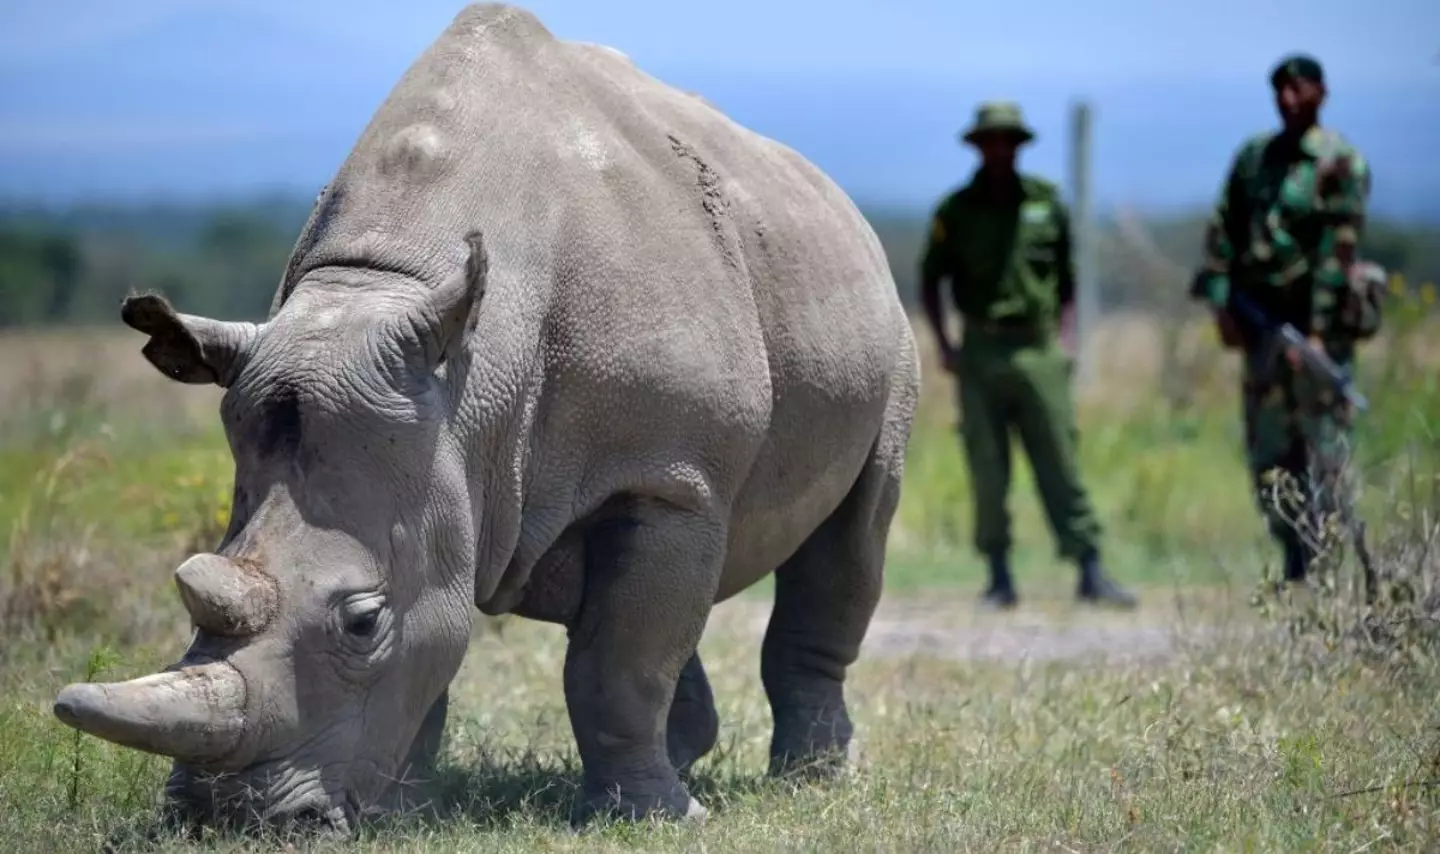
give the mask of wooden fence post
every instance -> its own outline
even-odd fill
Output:
[[[1072,237],[1076,282],[1075,346],[1076,350],[1076,383],[1079,391],[1092,386],[1096,380],[1095,334],[1100,315],[1096,250],[1096,234],[1092,196],[1092,109],[1083,99],[1072,104],[1070,113],[1069,166],[1069,181]]]

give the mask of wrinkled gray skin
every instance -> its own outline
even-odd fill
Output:
[[[175,758],[169,799],[203,821],[311,819],[343,831],[362,810],[394,803],[396,778],[422,775],[439,746],[448,686],[465,654],[474,612],[513,613],[568,627],[564,691],[585,774],[577,822],[615,807],[621,815],[703,816],[677,773],[714,746],[718,719],[696,647],[711,607],[774,571],[777,592],[760,668],[773,713],[772,772],[840,768],[852,732],[841,687],[881,594],[883,551],[897,501],[919,379],[915,345],[878,240],[846,195],[799,155],[732,122],[702,100],[654,81],[613,50],[555,40],[531,14],[502,5],[467,7],[397,84],[315,206],[263,325],[179,315],[155,295],[127,299],[122,317],[150,337],[143,354],[172,379],[226,387],[221,413],[236,465],[233,520],[215,554],[192,557],[175,578],[197,630],[189,651],[170,671],[127,683],[65,687],[55,705],[62,721],[111,741]]]

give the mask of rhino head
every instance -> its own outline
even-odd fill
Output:
[[[467,262],[433,289],[377,272],[341,268],[312,274],[264,324],[217,321],[175,313],[160,296],[130,297],[121,310],[125,322],[151,336],[142,353],[156,368],[181,383],[214,383],[226,389],[220,411],[236,468],[231,525],[215,553],[192,556],[173,575],[195,633],[180,662],[157,674],[115,684],[75,683],[60,691],[53,710],[64,723],[110,741],[175,759],[166,794],[172,807],[208,822],[272,823],[312,819],[341,831],[351,827],[358,812],[381,801],[399,776],[421,723],[460,665],[470,633],[474,583],[476,512],[458,420],[466,363],[457,357],[478,310],[486,276],[486,254],[478,232],[469,234]]]

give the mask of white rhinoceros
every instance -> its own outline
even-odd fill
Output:
[[[445,719],[447,688],[466,652],[474,612],[514,614],[567,626],[564,689],[585,778],[577,816],[704,815],[677,773],[714,746],[718,720],[696,647],[712,606],[775,572],[775,601],[759,669],[773,711],[772,772],[840,767],[852,732],[842,687],[881,594],[886,538],[897,504],[919,382],[916,346],[878,239],[844,192],[795,152],[736,124],[702,100],[656,81],[614,51],[555,39],[528,11],[490,4],[466,7],[399,80],[317,202],[301,233],[265,323],[227,322],[175,313],[160,296],[131,296],[121,309],[125,323],[150,335],[143,355],[173,380],[225,387],[220,412],[236,464],[232,522],[216,552],[187,559],[174,578],[197,632],[181,662],[162,673],[118,684],[71,684],[58,695],[54,712],[69,725],[120,744],[175,758],[168,799],[203,820],[306,818],[348,828],[359,810],[390,802],[392,782],[432,760]]]

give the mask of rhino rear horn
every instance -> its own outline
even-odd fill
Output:
[[[162,373],[176,381],[193,384],[212,384],[227,388],[233,381],[244,354],[260,329],[254,323],[219,321],[197,316],[176,313],[165,298],[156,293],[126,297],[121,307],[121,318],[127,325],[151,336],[141,351],[147,360]]]
[[[263,630],[274,616],[278,606],[278,593],[273,579],[257,569],[246,569],[228,558],[215,554],[197,554],[188,559],[175,571],[174,580],[184,605],[195,625],[209,633],[224,637],[239,638],[254,636]]]

